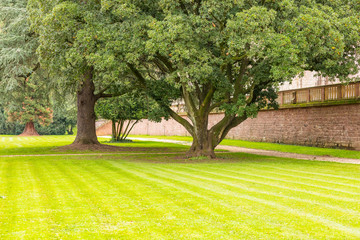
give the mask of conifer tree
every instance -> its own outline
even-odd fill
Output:
[[[2,101],[6,103],[9,119],[13,121],[17,121],[27,124],[22,135],[38,135],[34,126],[34,122],[38,122],[42,124],[48,124],[52,118],[52,111],[50,107],[49,95],[47,90],[44,86],[44,73],[40,68],[36,52],[38,45],[38,39],[35,33],[31,31],[28,21],[28,16],[26,8],[27,4],[27,0],[1,0],[0,5],[0,90],[2,97]]]

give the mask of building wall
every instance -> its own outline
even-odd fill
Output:
[[[360,150],[360,104],[350,104],[348,105],[327,106],[315,107],[294,108],[275,110],[270,110],[260,111],[257,118],[253,119],[249,119],[230,131],[227,138],[255,141],[272,142],[291,144],[315,146],[348,148]],[[160,123],[155,123],[144,120],[137,124],[134,128],[131,134],[156,135],[172,135],[187,136],[189,135],[183,127],[171,118],[169,121],[164,120]],[[99,130],[98,135],[111,134],[111,123],[103,125]],[[210,126],[219,121],[223,115],[221,114],[211,114],[209,122]]]

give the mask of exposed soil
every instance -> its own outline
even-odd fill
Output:
[[[21,137],[36,136],[41,136],[37,133],[31,133],[25,132],[19,135],[17,135]]]
[[[121,147],[109,145],[101,144],[73,144],[69,145],[58,147],[53,150],[58,151],[87,151],[108,152],[160,152],[165,153],[170,150],[167,148],[151,148],[131,147]]]
[[[224,157],[208,158],[204,157],[194,158],[187,158],[184,153],[180,153],[176,155],[169,153],[169,155],[167,156],[163,156],[167,154],[165,153],[160,157],[162,158],[155,157],[157,156],[143,157],[139,158],[139,155],[134,155],[126,156],[126,159],[130,161],[137,162],[157,163],[162,164],[181,163],[185,164],[206,163],[233,163],[245,161],[249,158],[229,157]],[[110,158],[116,159],[117,157],[118,156],[113,156]]]

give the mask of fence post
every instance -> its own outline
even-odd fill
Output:
[[[342,94],[343,90],[342,92],[343,86],[344,85],[339,85],[337,88],[337,99],[342,99]]]
[[[321,88],[321,100],[323,103],[326,99],[325,98],[325,93],[326,95],[325,91],[326,92],[325,86]]]
[[[293,96],[292,101],[292,103],[295,104],[297,103],[297,92],[295,91],[292,92],[292,98]]]
[[[360,85],[358,81],[356,84],[355,82],[355,98],[359,98],[360,92]]]

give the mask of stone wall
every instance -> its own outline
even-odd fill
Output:
[[[249,119],[230,131],[227,138],[255,141],[272,142],[291,144],[315,146],[347,148],[360,150],[360,104],[351,104],[347,105],[328,106],[314,107],[292,108],[285,109],[260,111],[257,118],[253,119]],[[164,120],[160,123],[155,123],[144,120],[135,126],[131,134],[156,135],[174,135],[187,136],[189,135],[183,127],[175,121],[171,119],[167,121]],[[111,134],[111,124],[105,124],[98,132],[102,134]],[[212,125],[221,119],[222,114],[211,114],[209,124]]]

